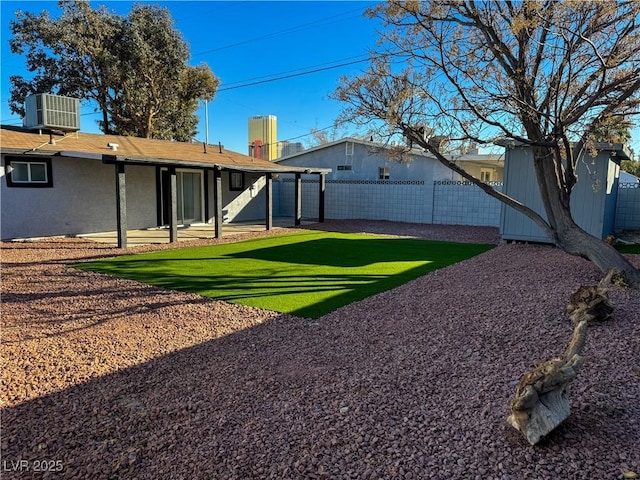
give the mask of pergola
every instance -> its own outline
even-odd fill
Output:
[[[318,216],[319,222],[324,222],[326,181],[325,176],[331,169],[285,166],[277,164],[233,165],[218,163],[172,159],[103,154],[102,163],[115,165],[116,198],[117,230],[118,248],[127,248],[126,177],[126,165],[133,165],[155,167],[163,167],[167,169],[170,177],[169,200],[169,242],[176,242],[178,229],[177,202],[177,183],[176,168],[183,168],[203,169],[205,176],[205,208],[208,209],[209,184],[208,180],[211,171],[213,173],[214,225],[216,238],[221,238],[223,220],[222,171],[250,173],[265,176],[266,182],[265,229],[270,230],[273,224],[272,178],[276,174],[293,174],[295,178],[294,201],[294,222],[296,226],[301,224],[302,216],[302,174],[314,174],[319,176],[319,193]]]

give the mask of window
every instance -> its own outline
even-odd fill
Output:
[[[340,171],[351,171],[352,169],[352,165],[337,165],[337,170]]]
[[[481,169],[480,176],[481,181],[485,182],[489,182],[492,181],[492,171],[488,169]]]
[[[345,145],[345,152],[346,156],[353,156],[354,152],[354,142],[351,142],[347,141]]]
[[[244,173],[240,172],[230,172],[229,181],[230,179],[230,184],[229,189],[232,191],[239,191],[244,190]]]
[[[390,177],[390,168],[388,167],[380,167],[379,170],[379,179],[382,180],[388,180]]]
[[[6,157],[5,162],[7,187],[25,187],[29,188],[46,187],[52,187],[51,159],[43,159],[33,160],[22,157]]]

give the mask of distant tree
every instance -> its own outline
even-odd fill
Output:
[[[311,138],[306,141],[308,148],[329,143],[348,137],[352,138],[365,139],[369,140],[373,134],[372,130],[366,133],[356,132],[349,132],[343,123],[337,121],[334,125],[328,128],[320,129],[311,128],[310,135]]]
[[[55,93],[95,101],[103,116],[99,123],[103,132],[188,141],[196,132],[197,118],[195,114],[198,99],[211,100],[214,96],[219,82],[206,65],[195,67],[188,66],[189,50],[180,33],[175,30],[168,10],[156,6],[135,5],[126,18],[109,12],[103,6],[94,11],[86,1],[63,1],[58,4],[62,11],[60,18],[51,19],[46,11],[39,14],[16,12],[16,19],[11,22],[13,37],[10,42],[12,53],[26,53],[28,71],[36,73],[29,79],[14,75],[10,79],[12,84],[10,106],[12,112],[24,115],[24,100],[30,93]]]
[[[333,142],[341,138],[347,136],[346,130],[342,124],[336,123],[330,127],[321,129],[312,128],[309,135],[310,137],[306,142],[308,148]]]
[[[640,161],[636,160],[623,160],[620,165],[622,170],[636,176],[636,177],[640,177]]]
[[[635,286],[640,286],[640,272],[611,246],[587,233],[576,224],[570,210],[571,193],[577,181],[577,164],[587,151],[593,151],[597,131],[637,114],[640,101],[640,1],[607,2],[601,1],[561,2],[550,0],[501,1],[443,0],[427,2],[393,0],[381,3],[367,11],[371,17],[380,17],[384,26],[380,39],[381,51],[373,55],[369,69],[360,76],[344,79],[334,96],[347,104],[341,120],[377,126],[381,135],[391,138],[402,136],[434,155],[438,160],[489,194],[526,215],[542,228],[557,246],[570,253],[590,259],[605,272],[614,267],[620,269]],[[446,138],[450,147],[465,141],[485,145],[506,139],[530,146],[546,217],[475,178],[447,158],[427,133],[432,129]]]

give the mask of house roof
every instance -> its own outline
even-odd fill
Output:
[[[274,160],[277,163],[294,158],[306,155],[311,152],[329,148],[339,144],[349,142],[362,145],[380,150],[388,150],[392,147],[384,144],[351,137],[347,137],[335,141],[323,144]],[[489,161],[499,164],[504,164],[504,154],[491,154],[467,153],[460,155],[455,155],[447,154],[447,156],[456,161],[462,161],[481,165]],[[436,159],[433,155],[419,148],[413,148],[409,153],[416,157],[421,157],[431,159]]]
[[[615,152],[615,156],[622,160],[627,160],[631,158],[630,155],[631,153],[627,145],[620,143],[597,142],[594,146],[597,151],[606,151]],[[505,138],[495,142],[496,144],[506,148],[507,150],[515,148],[529,148],[531,145],[518,140]]]
[[[255,158],[227,150],[217,145],[207,145],[205,154],[205,146],[200,143],[177,142],[126,136],[95,134],[80,132],[73,132],[65,134],[47,131],[29,130],[17,127],[0,126],[0,152],[5,154],[38,155],[98,159],[106,163],[176,166],[264,173],[329,173],[330,169],[307,167],[298,167],[279,165],[267,160]],[[118,145],[116,150],[109,147],[113,144]]]

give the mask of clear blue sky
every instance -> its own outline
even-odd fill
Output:
[[[247,124],[249,116],[270,114],[278,117],[278,139],[307,142],[311,128],[319,129],[331,126],[340,112],[341,104],[327,97],[335,88],[340,76],[355,74],[366,67],[365,62],[242,88],[231,88],[244,84],[365,59],[369,48],[374,48],[376,39],[376,22],[363,17],[363,11],[375,2],[359,1],[171,1],[167,2],[151,2],[168,8],[175,22],[175,28],[181,32],[191,51],[190,65],[206,63],[221,81],[220,90],[209,106],[209,142],[214,144],[220,141],[230,150],[246,153],[248,141]],[[9,75],[28,75],[23,57],[11,54],[8,43],[10,36],[9,23],[18,9],[37,13],[47,9],[53,17],[60,13],[56,2],[9,1],[1,0],[1,124],[21,125],[22,120],[8,109]],[[96,122],[100,117],[88,103],[81,107],[81,130],[88,132],[99,132]],[[134,3],[126,1],[110,2],[91,2],[93,7],[103,5],[120,14],[127,14]],[[198,139],[205,140],[204,106],[197,112],[201,120]]]
[[[278,117],[278,140],[309,142],[311,128],[322,129],[331,126],[340,112],[341,104],[328,98],[342,75],[355,75],[367,65],[363,62],[330,69],[325,68],[365,59],[368,49],[375,48],[377,21],[362,17],[364,10],[376,2],[366,1],[175,1],[150,3],[168,7],[178,29],[190,47],[192,66],[205,62],[222,82],[216,98],[209,104],[209,143],[222,142],[227,149],[247,154],[247,124],[249,116],[270,114]],[[9,23],[18,9],[39,13],[48,9],[53,17],[60,13],[56,2],[16,1],[1,0],[1,124],[21,125],[21,119],[10,113],[8,106],[9,76],[13,74],[26,75],[24,58],[10,53],[8,42],[10,36]],[[89,104],[82,107],[81,127],[83,131],[98,132],[96,121],[100,117]],[[128,1],[92,2],[93,7],[104,4],[111,10],[123,15],[129,12],[133,3]],[[326,69],[316,73],[238,88],[246,84],[299,73],[316,69]],[[205,139],[204,106],[198,110],[200,121],[198,140]],[[633,130],[632,148],[640,155],[640,128]],[[353,127],[346,132],[354,133]]]

